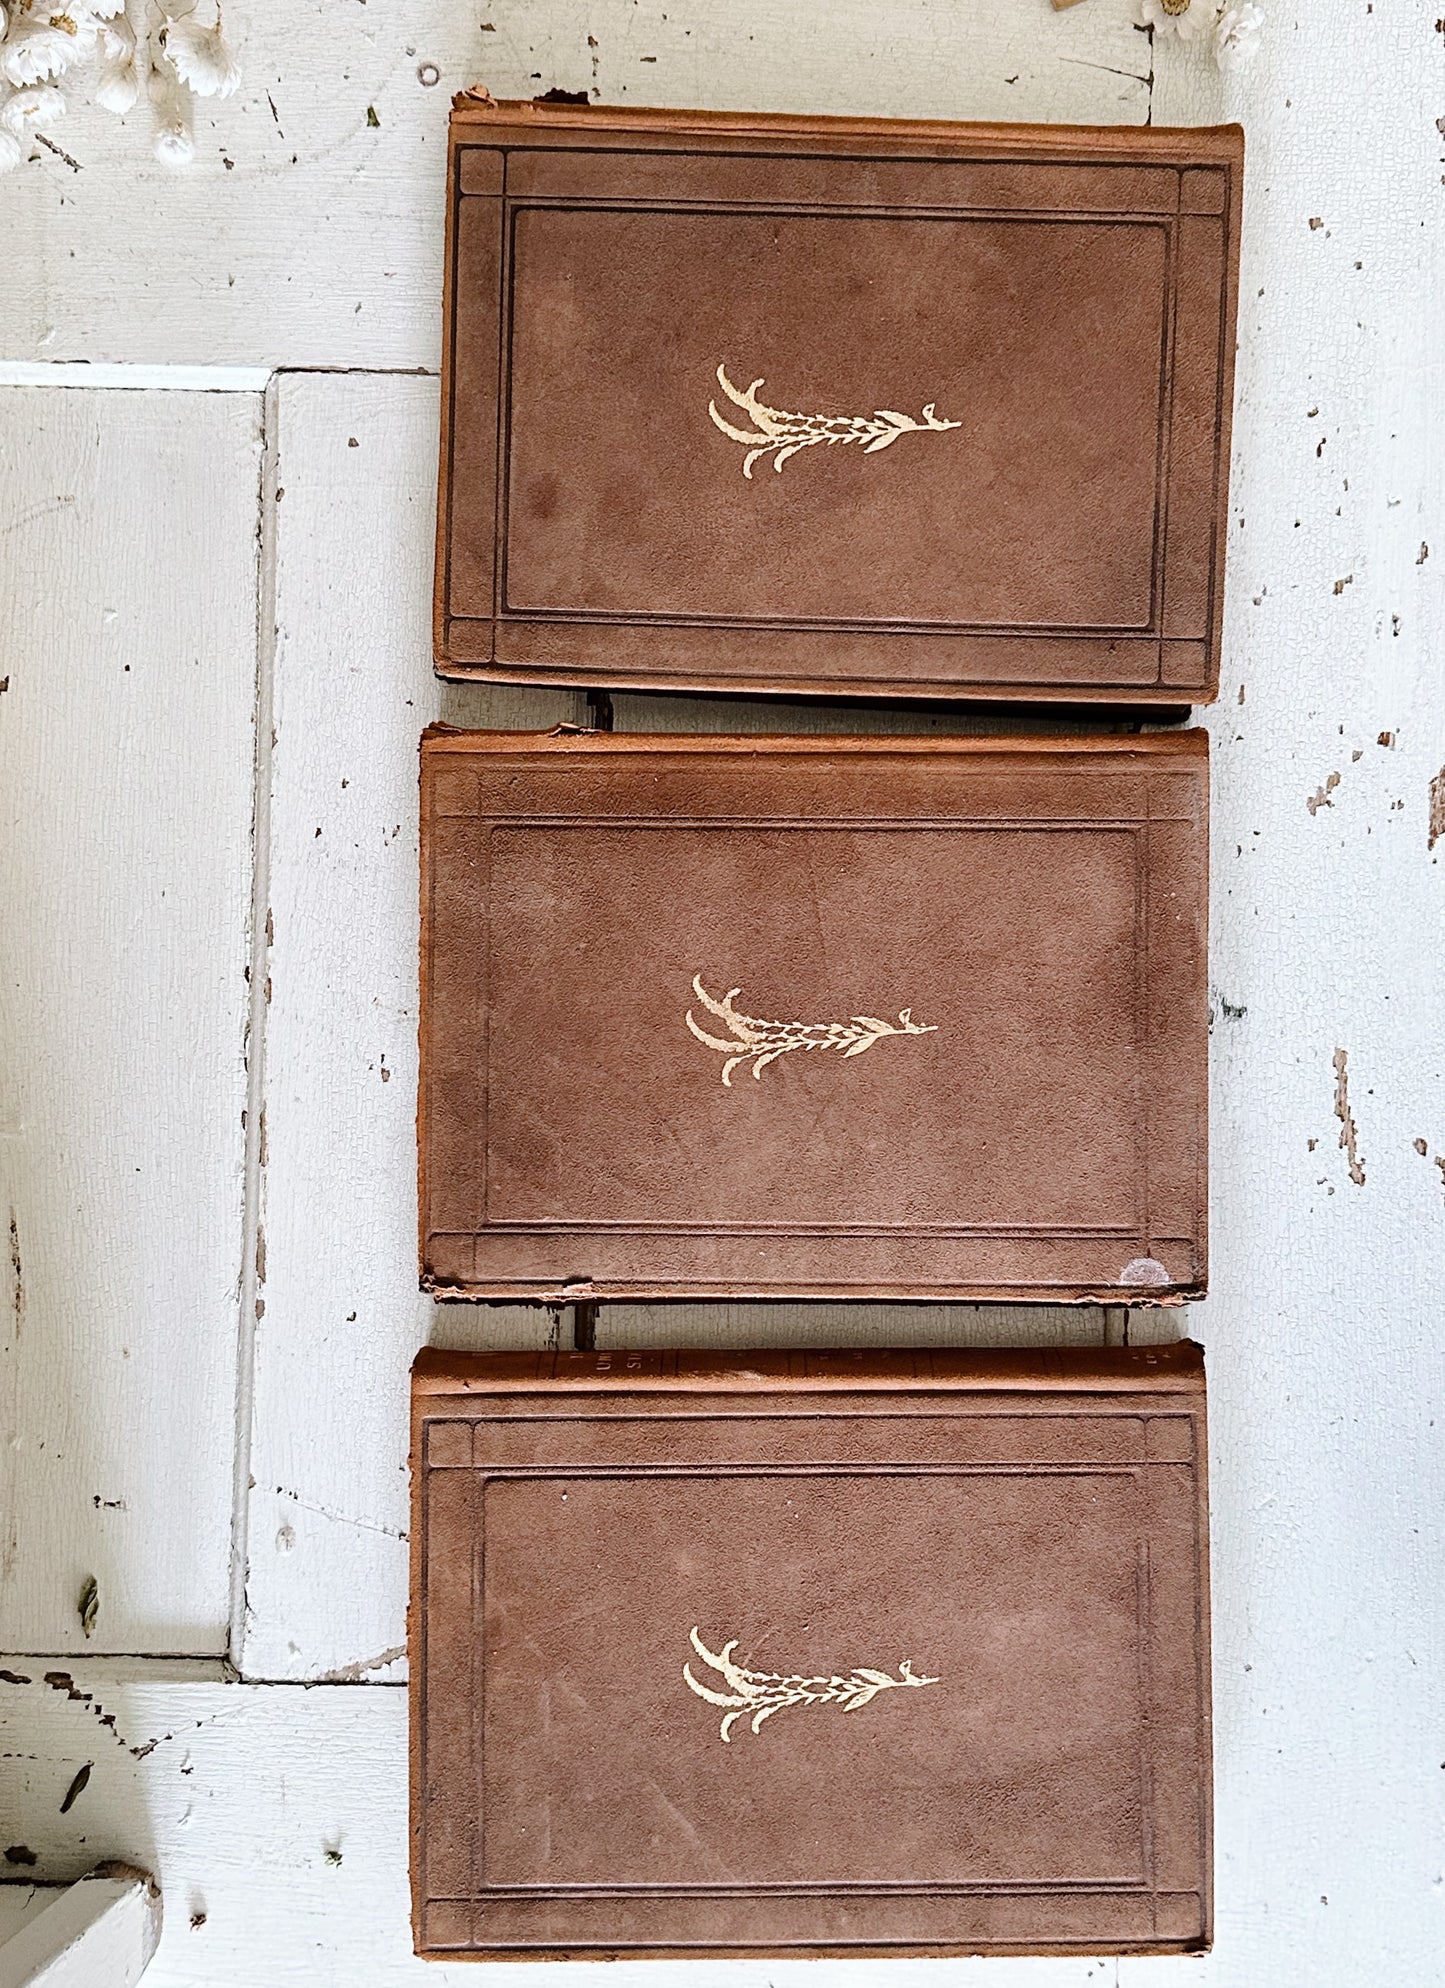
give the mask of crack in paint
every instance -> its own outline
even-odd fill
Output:
[[[321,1674],[313,1681],[319,1684],[351,1684],[360,1683],[372,1672],[386,1668],[406,1655],[408,1645],[404,1643],[385,1650],[375,1658],[351,1664]]]
[[[275,1495],[285,1497],[303,1509],[337,1523],[349,1525],[401,1541],[406,1542],[409,1537],[408,1532],[387,1525],[382,1522],[369,1520],[325,1506],[307,1501],[294,1491],[282,1486],[275,1486]]]

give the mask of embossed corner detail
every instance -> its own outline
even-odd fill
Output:
[[[937,1031],[938,1025],[913,1023],[910,1009],[901,1010],[896,1024],[868,1015],[853,1016],[848,1023],[773,1022],[743,1014],[732,1005],[741,988],[732,988],[720,1002],[709,995],[696,974],[692,982],[693,991],[706,1010],[733,1031],[729,1040],[703,1030],[688,1008],[685,1024],[697,1040],[725,1057],[721,1083],[730,1088],[732,1071],[741,1063],[751,1062],[755,1079],[768,1064],[795,1050],[839,1049],[846,1059],[863,1053],[885,1036],[914,1036]]]
[[[718,365],[716,377],[728,401],[745,412],[754,427],[749,431],[736,426],[720,413],[715,400],[709,400],[709,417],[722,433],[748,450],[742,465],[744,477],[751,480],[754,462],[771,455],[773,469],[780,473],[786,461],[803,450],[820,445],[861,445],[863,454],[878,454],[906,433],[940,432],[961,427],[962,422],[938,418],[932,401],[923,408],[921,420],[892,409],[877,409],[871,417],[793,413],[771,407],[757,399],[764,378],[755,379],[743,393],[729,379],[723,364]]]
[[[687,1661],[682,1668],[683,1678],[693,1693],[714,1707],[725,1708],[718,1732],[723,1743],[730,1743],[732,1724],[748,1715],[750,1730],[757,1735],[763,1722],[777,1712],[794,1707],[838,1705],[846,1712],[858,1711],[884,1690],[909,1687],[920,1688],[941,1682],[937,1677],[914,1675],[909,1660],[900,1661],[897,1676],[859,1665],[846,1674],[811,1676],[756,1672],[731,1661],[738,1639],[729,1640],[718,1653],[708,1649],[694,1626],[689,1637],[695,1653],[729,1686],[726,1692],[714,1689],[695,1678]]]

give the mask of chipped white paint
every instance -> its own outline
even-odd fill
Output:
[[[162,1913],[160,1895],[153,1882],[143,1873],[119,1874],[108,1867],[48,1896],[34,1892],[21,1922],[5,1938],[4,1919],[0,1916],[0,1988],[133,1988],[147,1969],[160,1939]]]
[[[1245,263],[1224,686],[1214,732],[1213,1297],[1181,1314],[1133,1312],[1134,1337],[1196,1332],[1211,1358],[1218,1940],[1210,1958],[833,1966],[843,1988],[1424,1984],[1438,1974],[1444,1722],[1442,1510],[1445,1057],[1436,964],[1444,951],[1445,840],[1431,845],[1431,785],[1445,764],[1445,40],[1413,0],[1299,16],[1271,7],[1259,64],[1222,86],[1188,51],[1159,46],[1130,27],[1134,0],[1094,0],[1056,16],[1041,0],[849,0],[825,24],[781,0],[503,0],[481,15],[375,0],[344,27],[312,1],[226,16],[244,52],[248,88],[219,110],[191,181],[144,177],[138,197],[93,168],[115,130],[71,121],[81,175],[49,157],[8,182],[0,345],[15,358],[327,367],[435,365],[442,135],[449,92],[478,72],[500,95],[561,85],[614,100],[784,109],[1192,123],[1240,114],[1248,127]],[[77,1876],[99,1853],[156,1868],[168,1894],[167,1933],[147,1983],[476,1982],[410,1959],[404,1894],[404,1372],[416,1344],[542,1344],[574,1321],[515,1308],[431,1308],[416,1296],[413,1107],[416,731],[437,712],[459,723],[543,725],[586,714],[564,693],[437,691],[427,630],[436,385],[426,378],[283,377],[271,392],[271,480],[286,494],[262,514],[274,568],[261,902],[273,911],[252,1220],[266,1240],[252,1410],[238,1451],[249,1561],[232,1649],[252,1677],[335,1682],[228,1686],[180,1668],[9,1664],[24,1683],[0,1735],[0,1809],[49,1877]],[[175,1410],[205,1364],[227,1374],[235,1339],[236,1206],[215,1196],[239,1102],[239,1010],[205,1005],[143,1038],[144,1093],[131,1090],[109,1008],[85,983],[57,979],[50,1004],[66,1051],[88,1050],[109,1074],[92,1101],[109,1126],[155,1102],[183,1052],[238,1093],[205,1126],[176,1124],[169,1218],[190,1247],[136,1239],[110,1156],[97,1146],[81,1220],[53,1238],[44,1316],[71,1319],[95,1261],[148,1264],[130,1340],[110,1336],[120,1306],[92,1308],[86,1367],[53,1358],[27,1383],[29,1424],[50,1446],[83,1422],[150,1500],[144,1527],[120,1534],[135,1640],[128,1647],[219,1647],[226,1570],[215,1490],[228,1427]],[[780,1306],[601,1307],[598,1344],[1082,1342],[1119,1338],[1123,1309]],[[246,860],[248,753],[230,709],[148,705],[138,765],[177,765],[187,747],[220,799],[178,826],[195,865],[229,880]],[[187,543],[221,560],[249,549],[255,508],[235,513],[218,396],[130,393],[136,447],[182,462]],[[1001,730],[957,715],[619,696],[623,729]],[[804,1988],[806,1963],[613,1967],[621,1984]],[[62,1539],[67,1551],[89,1478],[74,1446],[38,1480],[37,1565]],[[132,738],[99,675],[87,707],[68,688],[52,736],[78,754]],[[172,519],[158,467],[133,474],[91,550]],[[135,568],[153,644],[173,641],[185,609],[172,550]],[[193,956],[216,964],[242,927],[244,892],[198,891]],[[1335,1112],[1338,1049],[1364,1181],[1352,1179]],[[111,904],[135,908],[144,867],[115,855]],[[36,855],[11,872],[41,909],[56,890]],[[144,1032],[154,1004],[126,978],[113,1010]],[[146,1384],[128,1392],[113,1347],[129,1343]],[[180,1324],[168,1297],[185,1264],[195,1290]],[[196,1518],[183,1563],[172,1552],[176,1513]],[[69,1815],[58,1816],[79,1767],[94,1773]],[[208,1622],[194,1645],[169,1641],[169,1624]],[[78,538],[53,541],[90,586]]]
[[[267,961],[265,1164],[259,1175],[262,1266],[252,1301],[256,1322],[245,1606],[232,1649],[248,1676],[309,1678],[358,1666],[368,1675],[392,1666],[405,1639],[408,1365],[430,1334],[433,1306],[419,1294],[416,1263],[417,885],[417,737],[442,705],[430,658],[429,627],[438,395],[434,379],[283,376],[272,397],[269,531],[275,544],[275,635],[269,763],[269,885],[259,920],[270,939]],[[467,693],[459,714],[528,728],[583,718],[583,700],[568,692]],[[463,1319],[467,1331],[545,1333],[547,1315],[505,1310]]]
[[[0,390],[0,807],[0,1234],[9,1233],[0,1274],[0,1649],[210,1652],[225,1648],[226,1610],[215,1585],[229,1558],[242,1165],[260,400],[256,396],[61,392]],[[78,1604],[88,1578],[98,1583],[98,1613],[87,1641]]]
[[[307,1688],[155,1680],[144,1667],[73,1665],[75,1685],[115,1719],[118,1739],[101,1730],[91,1709],[34,1679],[25,1686],[0,1685],[0,1813],[25,1813],[28,1843],[46,1869],[64,1877],[143,1844],[166,1897],[165,1930],[144,1988],[514,1988],[525,1980],[569,1988],[767,1988],[820,1988],[816,1962],[553,1963],[437,1964],[412,1956],[407,1889],[405,1692],[386,1686]],[[1007,1962],[828,1963],[830,1988],[1114,1988],[1114,1963],[1075,1959]],[[94,1760],[92,1778],[67,1819],[57,1811],[79,1763]]]
[[[1221,701],[1208,718],[1213,738],[1212,1296],[1188,1315],[1210,1358],[1218,1943],[1202,1979],[1244,1988],[1275,1981],[1348,1988],[1363,1978],[1423,1985],[1439,1975],[1445,1656],[1441,1515],[1445,1508],[1445,1340],[1440,1327],[1445,1213],[1440,1174],[1412,1141],[1445,1151],[1445,1039],[1437,964],[1445,951],[1445,848],[1429,849],[1429,780],[1445,758],[1445,602],[1436,553],[1445,553],[1445,140],[1445,44],[1434,7],[1379,0],[1329,12],[1272,7],[1258,65],[1224,93],[1206,66],[1158,49],[1156,122],[1243,114],[1248,144],[1233,498]],[[1367,1180],[1356,1185],[1336,1108],[1336,1049],[1347,1053],[1348,1099]],[[1126,1988],[1177,1980],[1178,1966],[1135,1961],[1120,1968]],[[1310,814],[1305,801],[1335,771],[1330,805]]]
[[[469,8],[438,0],[316,0],[226,0],[226,29],[244,70],[237,95],[195,107],[196,163],[178,174],[149,159],[149,106],[123,120],[79,107],[58,135],[80,170],[36,145],[33,163],[8,176],[1,193],[7,270],[0,288],[0,351],[15,358],[406,368],[438,365],[445,126],[450,95],[481,78],[497,97],[529,98],[555,86],[609,102],[789,110],[805,107],[879,115],[1143,123],[1148,111],[1149,43],[1131,26],[1135,0],[1094,0],[1081,12],[1052,18],[1037,0],[829,0],[826,24],[793,0],[484,0]]]

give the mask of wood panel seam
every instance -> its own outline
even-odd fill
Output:
[[[252,887],[248,952],[249,1010],[245,1038],[246,1106],[232,1500],[232,1536],[227,1657],[238,1672],[243,1667],[246,1626],[250,1480],[254,1412],[256,1331],[264,1307],[265,1259],[265,1197],[266,1019],[271,990],[270,828],[274,729],[274,686],[277,639],[276,588],[277,551],[276,502],[279,459],[279,401],[274,373],[262,400],[261,458],[257,497],[256,556],[256,642],[253,793],[251,835]]]

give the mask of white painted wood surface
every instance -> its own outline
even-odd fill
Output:
[[[81,109],[53,134],[79,169],[36,144],[33,161],[0,184],[7,268],[0,289],[0,351],[16,359],[252,363],[313,367],[436,367],[439,355],[442,195],[447,108],[452,93],[482,79],[496,96],[529,98],[553,87],[592,92],[600,101],[785,110],[802,106],[884,115],[1144,122],[1148,108],[1149,44],[1130,25],[1134,0],[1092,0],[1083,11],[1051,18],[1044,0],[830,0],[826,13],[786,0],[480,0],[471,8],[440,0],[227,0],[225,24],[240,53],[244,82],[234,98],[198,105],[196,165],[180,176],[152,161],[147,106],[123,120]]]
[[[162,1918],[160,1894],[147,1874],[132,1872],[121,1875],[111,1866],[92,1873],[45,1900],[38,1911],[26,1911],[23,1922],[6,1937],[0,1931],[0,1988],[132,1988],[146,1971],[159,1943]]]
[[[59,1891],[68,1887],[53,1885],[39,1885],[0,1881],[0,1948],[27,1923],[46,1909]]]
[[[164,1881],[166,1927],[145,1988],[426,1988],[517,1988],[522,1981],[579,1986],[600,1979],[610,1988],[794,1988],[873,1988],[889,1980],[915,1988],[984,1988],[1001,1978],[1017,1988],[1104,1988],[1115,1981],[1115,1963],[1095,1960],[1010,1961],[1002,1978],[995,1963],[919,1962],[891,1968],[859,1963],[751,1962],[435,1965],[411,1955],[406,1871],[405,1692],[390,1686],[229,1685],[152,1680],[143,1666],[68,1665],[69,1686],[0,1684],[0,1814],[26,1809],[28,1848],[61,1876],[140,1844]],[[67,1818],[57,1808],[80,1764],[93,1761],[91,1779]],[[115,1720],[114,1733],[99,1724],[98,1712]]]
[[[1211,1297],[1192,1316],[1210,1354],[1218,1942],[1208,1975],[1222,1982],[1429,1983],[1440,1978],[1445,1862],[1445,1590],[1441,1523],[1445,1508],[1445,1174],[1445,1025],[1436,964],[1445,949],[1445,844],[1429,847],[1429,785],[1445,761],[1445,572],[1445,261],[1442,257],[1445,49],[1436,9],[1380,0],[1327,14],[1275,7],[1257,69],[1226,91],[1199,65],[1159,61],[1157,120],[1180,123],[1243,113],[1249,144],[1224,685],[1213,714],[1213,1057]],[[1352,1182],[1336,1113],[1335,1052],[1344,1049],[1364,1184]],[[1165,1982],[1162,1963],[1132,1963],[1124,1980]]]
[[[434,1306],[418,1292],[415,1115],[417,1072],[418,736],[442,705],[428,646],[438,416],[435,379],[283,375],[271,396],[268,534],[274,546],[274,672],[269,691],[269,885],[260,919],[271,943],[262,971],[272,992],[264,1021],[266,1115],[259,1223],[264,1242],[258,1286],[246,1586],[233,1652],[249,1676],[303,1677],[384,1672],[405,1640],[408,1365],[429,1336]],[[532,729],[585,716],[584,700],[567,691],[467,692],[455,706],[462,717]],[[515,1308],[457,1314],[463,1343],[532,1343],[548,1331],[548,1315]]]
[[[1445,1032],[1438,993],[1445,838],[1430,847],[1430,782],[1445,769],[1442,184],[1445,45],[1430,10],[1398,0],[1296,16],[1275,2],[1259,65],[1225,88],[1191,51],[1134,32],[1131,1],[847,0],[834,8],[515,0],[473,14],[373,0],[356,19],[307,5],[226,19],[246,48],[248,87],[215,115],[235,170],[208,153],[191,182],[101,170],[143,151],[144,133],[74,119],[75,175],[50,156],[0,187],[14,259],[0,298],[4,356],[337,367],[435,364],[441,129],[449,90],[480,72],[500,94],[595,86],[609,100],[1111,121],[1244,119],[1250,143],[1225,679],[1214,732],[1213,1296],[1189,1315],[1132,1313],[1131,1337],[1193,1332],[1209,1346],[1212,1429],[1218,1940],[1208,1960],[829,1966],[849,1988],[1196,1981],[1208,1988],[1434,1988],[1445,1885],[1442,1250],[1445,1233]],[[416,1344],[540,1344],[570,1317],[423,1304],[414,1280],[415,734],[424,720],[543,725],[584,710],[566,693],[438,692],[427,667],[435,380],[282,374],[268,397],[268,501],[235,508],[219,396],[131,392],[130,470],[65,546],[67,600],[98,600],[107,548],[143,528],[168,546],[130,569],[153,656],[182,622],[175,516],[220,577],[264,544],[259,895],[275,937],[256,941],[267,1141],[251,1146],[250,1224],[266,1238],[263,1282],[250,1258],[238,1471],[245,1566],[230,1648],[250,1678],[339,1682],[226,1684],[193,1668],[0,1659],[25,1684],[0,1685],[0,1805],[45,1876],[73,1876],[107,1853],[158,1869],[171,1911],[150,1983],[476,1981],[411,1961],[405,1919],[403,1662],[405,1367]],[[135,1650],[222,1647],[239,1228],[240,1000],[168,1013],[136,1050],[81,972],[56,973],[28,1060],[63,1070],[112,1130],[195,1067],[235,1085],[198,1128],[176,1122],[166,1216],[192,1243],[162,1252],[98,1146],[87,1212],[38,1297],[27,1270],[25,1427],[47,1446],[19,1547],[47,1650],[79,1649],[70,1568],[54,1583],[48,1562],[88,1513],[90,1458],[71,1428],[121,1458],[147,1508],[118,1565]],[[200,727],[179,678],[147,710],[145,778],[203,738],[209,809],[165,789],[167,833],[200,875],[188,943],[227,988],[244,939],[251,760],[233,706]],[[598,1343],[1118,1337],[1118,1314],[697,1306],[601,1309]],[[619,726],[853,728],[856,713],[618,698]],[[93,709],[64,688],[38,718],[87,768],[130,734],[98,674]],[[128,789],[111,814],[110,922],[150,933],[127,823],[151,802]],[[80,1364],[76,1298],[99,1261],[146,1267],[145,1304],[92,1307]],[[787,1964],[647,1968],[645,1976],[727,1988],[815,1980],[816,1968]],[[0,628],[0,677],[34,648],[55,671],[78,620],[54,610],[42,636]],[[0,880],[51,939],[58,877],[12,857]],[[127,980],[117,1010],[131,1034],[153,1022],[149,987]],[[14,1082],[9,977],[0,975],[0,1083]],[[0,487],[0,533],[25,512],[13,473]],[[50,1194],[39,1155],[24,1149],[24,1192]],[[958,719],[875,713],[868,724],[926,727]],[[0,696],[0,768],[13,730],[13,692]],[[63,1819],[59,1802],[88,1761],[92,1780]],[[1354,1127],[1355,1179],[1336,1102]],[[196,1529],[178,1557],[176,1513]]]
[[[0,823],[0,1230],[8,1230],[0,1287],[0,1649],[213,1652],[225,1648],[226,1609],[216,1585],[229,1563],[242,1187],[244,1076],[260,399],[253,395],[94,393],[0,390]],[[97,1582],[98,1610],[87,1640],[78,1605],[87,1579]]]

